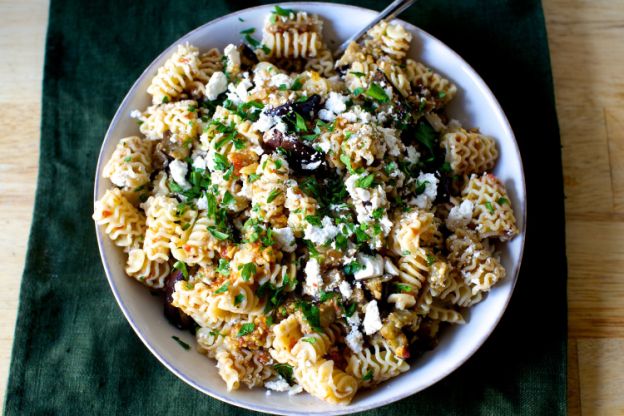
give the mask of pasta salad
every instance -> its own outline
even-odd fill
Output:
[[[242,30],[243,43],[205,51],[183,43],[157,72],[147,90],[153,104],[130,115],[138,122],[138,135],[120,139],[102,174],[113,184],[95,204],[93,220],[127,256],[126,275],[162,295],[165,317],[178,328],[191,330],[196,336],[198,351],[215,360],[219,373],[230,391],[244,386],[296,394],[303,391],[330,403],[349,404],[359,389],[371,388],[408,370],[420,354],[433,348],[445,326],[465,323],[465,309],[483,300],[490,289],[506,275],[494,246],[519,234],[510,201],[502,182],[491,173],[499,156],[495,139],[447,117],[444,109],[457,93],[457,86],[424,64],[408,57],[412,35],[401,26],[380,22],[336,61],[322,39],[323,22],[317,15],[278,7],[266,18],[261,41],[255,38],[253,29]],[[190,347],[174,336],[182,347]]]

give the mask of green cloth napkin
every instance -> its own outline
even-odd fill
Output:
[[[5,410],[7,415],[124,414],[232,415],[253,414],[203,395],[174,376],[151,355],[132,331],[115,302],[101,266],[91,217],[94,170],[102,139],[119,103],[144,68],[166,47],[187,32],[219,16],[264,2],[151,0],[146,2],[51,0],[44,77],[39,180],[32,227],[22,286]],[[539,0],[422,0],[400,17],[434,34],[461,55],[480,73],[499,99],[517,135],[526,170],[529,207],[529,230],[523,266],[514,296],[499,326],[481,349],[460,369],[427,390],[394,404],[365,413],[371,415],[563,415],[566,411],[566,272],[561,154],[543,12]],[[375,9],[383,8],[386,2],[364,1],[357,4]]]

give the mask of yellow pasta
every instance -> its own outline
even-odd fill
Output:
[[[95,223],[103,227],[104,231],[115,244],[120,247],[127,248],[131,247],[135,241],[139,241],[143,236],[145,232],[145,218],[121,193],[120,189],[110,189],[105,192],[101,199],[96,202],[93,217]]]

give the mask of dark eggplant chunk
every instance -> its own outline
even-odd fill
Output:
[[[240,63],[241,70],[246,71],[250,70],[253,66],[260,61],[255,53],[250,47],[243,43],[238,46],[238,50],[240,55],[241,65]]]
[[[272,129],[265,133],[263,143],[264,150],[268,152],[272,152],[279,148],[281,148],[286,151],[286,158],[290,168],[294,170],[296,174],[305,174],[318,173],[326,169],[327,167],[324,155],[316,150],[311,146],[299,140],[294,136],[287,135],[276,129]]]
[[[373,81],[379,84],[390,86],[393,92],[393,99],[387,103],[380,105],[380,111],[384,111],[391,107],[393,108],[392,114],[393,114],[391,126],[397,128],[410,122],[411,108],[399,91],[383,72],[378,69],[373,76]]]
[[[158,169],[162,169],[167,166],[169,162],[168,159],[186,159],[190,154],[190,147],[177,142],[173,142],[170,140],[171,134],[168,130],[164,135],[163,139],[158,142],[153,152],[154,162],[154,167]]]
[[[165,279],[164,292],[164,314],[168,321],[177,328],[182,330],[191,328],[194,323],[193,319],[187,315],[178,308],[172,305],[173,300],[172,296],[175,290],[175,285],[178,281],[185,280],[182,272],[175,270]]]
[[[291,114],[295,112],[299,114],[304,118],[308,120],[313,120],[320,109],[322,100],[318,94],[312,94],[306,101],[300,102],[290,102],[280,106],[270,109],[266,111],[267,115],[282,117]]]

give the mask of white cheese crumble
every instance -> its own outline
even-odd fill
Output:
[[[318,114],[319,118],[324,121],[329,122],[335,120],[336,116],[333,112],[330,111],[325,109],[321,109]]]
[[[348,101],[348,97],[332,91],[327,99],[325,103],[325,108],[333,113],[337,115],[343,113],[346,109],[346,102]]]
[[[207,168],[206,161],[201,155],[197,155],[199,156],[195,156],[192,163],[192,167],[195,169],[205,170]]]
[[[272,231],[278,245],[282,250],[290,253],[294,251],[296,247],[295,237],[291,228],[287,226],[283,228],[274,228]]]
[[[206,97],[211,101],[216,100],[219,95],[227,90],[228,83],[227,78],[223,72],[219,71],[213,73],[211,77],[206,85]]]
[[[238,50],[237,46],[233,45],[234,44],[229,44],[224,50],[224,55],[227,59],[226,71],[230,72],[239,67],[241,62],[240,59],[240,54]]]
[[[352,296],[353,292],[352,288],[348,282],[343,280],[338,286],[343,299],[348,300]]]
[[[320,160],[318,161],[317,161],[301,165],[302,169],[307,170],[314,170],[318,168],[321,165],[322,161]]]
[[[247,78],[243,78],[237,85],[230,83],[228,87],[229,92],[227,96],[235,105],[239,105],[242,103],[247,101],[249,96],[248,91],[253,85],[251,81]]]
[[[286,132],[286,125],[280,117],[276,116],[272,116],[262,112],[259,117],[257,121],[252,124],[252,129],[260,131],[265,132],[269,130],[274,127],[274,128],[283,133]]]
[[[470,222],[472,218],[474,206],[472,201],[468,200],[464,200],[460,205],[453,207],[450,211],[446,220],[446,224],[449,230],[454,231],[459,228],[467,226]]]
[[[363,320],[364,331],[366,335],[371,335],[377,332],[382,328],[382,324],[379,313],[378,305],[376,300],[372,300],[366,305],[364,321]]]
[[[273,86],[278,88],[283,85],[286,85],[286,88],[290,88],[292,82],[291,78],[287,75],[285,74],[279,73],[272,76],[269,83],[270,86]]]
[[[198,210],[207,210],[208,206],[207,205],[207,200],[206,195],[202,195],[201,197],[197,199],[196,204]]]
[[[345,338],[345,341],[347,345],[354,353],[358,353],[362,351],[363,347],[363,336],[357,326],[352,326],[349,332]]]
[[[407,156],[406,158],[410,163],[415,164],[419,162],[420,158],[420,154],[416,149],[415,147],[410,145],[406,147],[407,152]]]
[[[354,278],[357,280],[361,280],[375,277],[383,275],[384,267],[384,260],[382,256],[378,255],[372,256],[358,252],[357,257],[358,262],[361,264],[362,268],[354,273]]]
[[[437,190],[438,180],[433,173],[421,173],[417,178],[417,183],[420,184],[425,183],[425,188],[423,193],[417,196],[410,201],[410,204],[414,205],[422,209],[430,209],[437,195]]]
[[[188,172],[188,167],[186,163],[180,160],[174,160],[169,164],[170,174],[174,181],[184,189],[191,189],[191,184],[186,180],[186,176]]]
[[[317,298],[319,292],[322,288],[323,282],[320,272],[320,266],[316,258],[310,258],[306,264],[304,271],[306,278],[305,284],[303,290],[304,294],[307,294]]]
[[[386,144],[388,155],[396,157],[400,156],[403,151],[404,146],[400,139],[397,136],[397,130],[390,128],[386,128],[380,127],[379,129],[383,135]]]
[[[269,381],[265,382],[264,387],[271,390],[279,392],[282,392],[290,390],[290,386],[288,382],[283,378],[280,375],[280,377],[274,380]]]
[[[318,245],[324,244],[328,241],[336,237],[336,236],[340,231],[338,227],[333,224],[330,217],[325,216],[321,222],[321,226],[319,227],[308,223],[304,231],[304,238]]]
[[[135,109],[136,110],[131,111],[130,116],[131,118],[138,119],[142,118],[142,114],[139,110]]]

